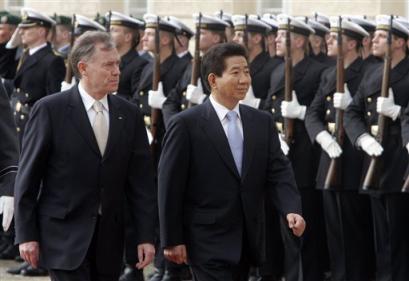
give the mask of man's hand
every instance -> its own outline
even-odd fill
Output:
[[[22,259],[23,259],[30,264],[33,268],[37,268],[38,267],[39,257],[39,243],[36,241],[31,241],[29,242],[21,243],[19,246],[20,255]]]
[[[137,248],[138,254],[138,258],[139,262],[135,265],[138,269],[142,269],[144,268],[152,262],[155,254],[155,250],[154,245],[153,245],[149,243],[145,243],[143,244],[139,244]]]
[[[164,249],[164,255],[166,259],[177,264],[181,264],[183,263],[187,264],[187,255],[186,246],[182,244],[183,245],[172,246],[174,247],[168,247]]]
[[[287,213],[287,219],[289,228],[292,229],[294,235],[295,235],[298,237],[300,237],[303,233],[305,229],[306,225],[305,221],[302,216],[293,213],[289,213],[288,215]]]
[[[299,104],[297,96],[295,91],[293,89],[292,94],[292,101],[282,101],[281,106],[281,112],[282,116],[287,118],[304,120],[306,112],[307,107]]]
[[[199,79],[197,87],[191,84],[188,85],[186,92],[186,99],[195,104],[202,104],[206,96],[204,93],[203,88]]]
[[[3,214],[2,224],[4,231],[8,230],[11,224],[13,218],[14,212],[14,197],[10,196],[0,196],[0,214]]]
[[[166,100],[166,98],[163,91],[163,86],[162,82],[159,82],[157,91],[149,90],[148,95],[148,104],[153,108],[158,109],[162,109],[163,105]]]

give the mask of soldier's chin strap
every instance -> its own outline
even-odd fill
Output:
[[[175,32],[175,38],[179,45],[179,46],[183,47],[183,45],[179,39],[178,36],[177,32]]]

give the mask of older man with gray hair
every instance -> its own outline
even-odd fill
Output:
[[[124,200],[127,199],[137,231],[137,250],[139,261],[135,266],[142,269],[151,262],[154,255],[153,241],[156,212],[156,203],[153,181],[152,167],[147,137],[141,113],[136,106],[110,93],[117,91],[119,79],[119,55],[108,33],[97,31],[89,31],[78,38],[72,50],[71,61],[75,74],[80,80],[79,84],[67,91],[41,99],[32,110],[23,141],[21,160],[15,187],[16,241],[19,245],[21,257],[35,267],[40,264],[48,269],[52,280],[78,280],[85,281],[101,280],[114,281],[118,280],[122,263],[124,228]]]

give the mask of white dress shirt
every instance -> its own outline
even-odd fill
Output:
[[[79,92],[86,111],[90,122],[92,127],[93,125],[96,114],[95,110],[92,107],[95,101],[95,99],[88,94],[82,86],[81,81],[78,85]],[[100,100],[98,100],[102,103],[103,107],[103,114],[107,122],[107,126],[109,129],[109,109],[108,104],[107,95]]]
[[[47,46],[47,43],[44,43],[36,47],[32,48],[29,49],[29,54],[30,56],[34,54],[43,48]]]
[[[218,117],[223,127],[224,131],[227,137],[228,124],[229,120],[227,118],[227,113],[231,111],[235,111],[238,115],[237,122],[238,127],[242,136],[243,136],[243,129],[239,108],[239,103],[237,104],[233,110],[231,110],[222,105],[216,101],[212,95],[210,95],[210,101],[212,105],[215,110]]]

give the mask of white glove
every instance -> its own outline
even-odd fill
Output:
[[[358,138],[357,142],[358,146],[362,148],[369,156],[379,156],[383,153],[383,149],[381,145],[373,137],[366,133],[364,133]]]
[[[248,90],[244,99],[239,102],[242,104],[244,104],[252,107],[257,109],[259,108],[260,100],[260,99],[255,97],[252,87],[251,85]]]
[[[293,89],[292,94],[292,101],[288,102],[284,100],[281,104],[281,112],[282,116],[287,118],[304,120],[306,112],[306,106],[300,105],[297,98],[295,91]]]
[[[13,218],[14,212],[14,197],[8,196],[1,196],[0,199],[0,214],[3,214],[2,224],[4,231],[7,231],[11,224]]]
[[[377,102],[377,111],[378,113],[391,118],[395,121],[399,115],[401,108],[401,106],[395,104],[393,91],[390,87],[389,90],[389,95],[387,98],[383,97],[378,97]]]
[[[75,82],[75,77],[73,77],[71,83],[68,83],[64,81],[61,82],[61,91],[65,91],[70,89],[74,86],[76,81]]]
[[[336,141],[327,131],[323,130],[316,136],[316,140],[320,145],[324,151],[328,154],[330,158],[335,158],[339,157],[342,153],[342,149]]]
[[[352,99],[351,95],[349,91],[346,83],[344,83],[344,93],[336,92],[333,96],[333,102],[334,108],[345,110],[348,106],[351,103]]]
[[[198,79],[197,87],[191,84],[188,85],[186,92],[186,99],[195,104],[202,104],[206,96],[203,92],[204,92],[203,89],[200,79]]]
[[[284,154],[284,155],[288,155],[288,153],[290,149],[288,145],[284,139],[284,136],[282,134],[278,134],[280,143],[281,149]]]
[[[163,104],[166,100],[166,98],[163,92],[163,87],[162,82],[159,82],[157,91],[149,90],[148,95],[148,103],[150,107],[157,109],[162,109]]]

